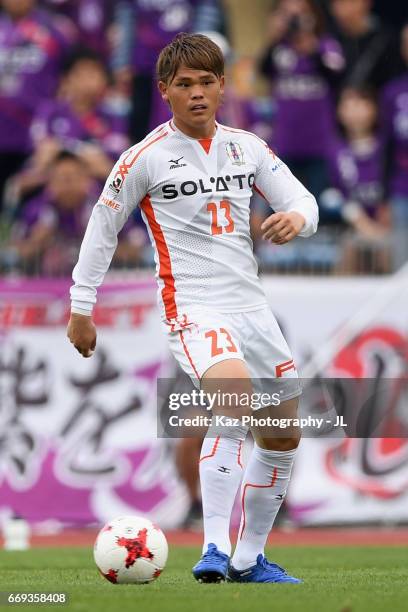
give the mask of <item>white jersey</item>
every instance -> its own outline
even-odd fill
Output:
[[[251,133],[217,124],[216,135],[211,139],[199,140],[189,137],[179,130],[171,120],[152,132],[141,142],[126,151],[115,165],[93,210],[73,275],[75,284],[71,289],[72,311],[90,314],[96,299],[96,292],[109,266],[117,244],[117,235],[131,212],[139,205],[155,252],[156,274],[159,286],[159,302],[164,320],[177,322],[192,309],[203,309],[226,313],[243,312],[262,308],[267,302],[258,277],[257,265],[253,253],[249,224],[250,200],[254,188],[269,202],[274,211],[296,211],[303,215],[306,222],[299,236],[310,236],[317,230],[318,210],[315,199],[291,173],[285,164],[275,156],[266,143]]]

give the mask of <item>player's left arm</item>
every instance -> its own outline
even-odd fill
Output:
[[[261,227],[263,238],[277,244],[285,244],[297,236],[308,237],[316,233],[318,222],[318,206],[315,198],[290,171],[286,165],[265,145],[260,144],[260,156],[258,169],[255,175],[255,182],[254,187],[265,199],[275,211],[263,223]]]

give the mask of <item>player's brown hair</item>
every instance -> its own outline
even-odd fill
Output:
[[[163,48],[158,58],[156,65],[156,75],[158,80],[170,85],[181,64],[192,69],[209,71],[219,77],[224,74],[224,58],[221,49],[209,37],[199,34],[195,34],[179,33],[167,46]]]

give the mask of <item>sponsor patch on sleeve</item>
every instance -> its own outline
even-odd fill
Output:
[[[109,198],[103,194],[102,194],[98,200],[98,204],[104,205],[115,211],[120,211],[122,207],[121,203],[116,201]]]

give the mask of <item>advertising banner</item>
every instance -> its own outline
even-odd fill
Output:
[[[311,439],[306,437],[301,441],[287,498],[292,518],[299,524],[308,525],[381,522],[389,524],[408,521],[408,440],[406,435],[408,423],[408,285],[405,277],[400,279],[377,278],[287,279],[268,279],[265,284],[270,303],[286,334],[300,372],[304,375],[315,354],[325,355],[319,377],[370,378],[380,388],[383,381],[391,392],[385,397],[377,391],[377,402],[370,406],[371,412],[384,410],[393,415],[385,438],[372,437],[356,439],[321,438]],[[352,401],[345,402],[345,413],[352,408]]]
[[[153,278],[107,280],[99,294],[94,316],[98,331],[97,349],[93,358],[84,360],[67,341],[65,331],[69,310],[69,280],[17,280],[0,283],[0,518],[16,513],[34,522],[56,521],[78,525],[98,523],[118,514],[145,514],[166,528],[178,526],[187,508],[187,495],[177,476],[172,459],[176,440],[157,439],[156,380],[175,374],[156,306],[156,286]],[[378,308],[372,307],[361,320],[347,346],[328,342],[338,330],[344,329],[344,339],[351,338],[348,330],[355,317],[387,291],[387,279],[264,278],[268,300],[289,342],[300,374],[317,352],[328,346],[323,376],[387,378],[402,379],[397,394],[406,394],[408,304],[404,296]],[[406,413],[396,415],[395,437],[365,439],[319,438],[302,440],[287,500],[292,517],[300,524],[351,523],[383,520],[408,521],[408,446],[406,438],[398,437],[398,419],[407,420]]]
[[[173,455],[170,443],[156,438],[156,380],[158,375],[166,375],[169,362],[165,338],[161,332],[156,305],[156,288],[153,280],[107,284],[100,291],[95,317],[98,330],[97,350],[91,359],[84,359],[67,340],[65,329],[68,318],[70,281],[41,281],[22,281],[1,285],[0,420],[0,514],[7,515],[13,512],[35,522],[55,520],[78,525],[105,521],[114,515],[127,514],[148,515],[165,527],[173,527],[183,516],[187,502],[184,489],[177,480],[172,461],[167,460]]]

